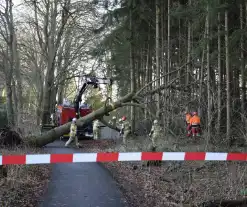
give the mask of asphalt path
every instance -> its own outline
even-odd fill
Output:
[[[63,163],[61,164],[53,164],[52,171],[51,179],[49,183],[48,189],[44,197],[43,202],[38,206],[43,207],[53,207],[55,206],[64,207],[123,207],[127,206],[122,197],[120,191],[108,170],[104,168],[101,164],[95,163]],[[49,153],[75,153],[79,150],[72,148],[64,148],[64,141],[57,141],[46,146],[46,151]]]

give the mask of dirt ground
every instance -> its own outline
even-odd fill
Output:
[[[152,206],[156,207],[161,206],[197,206],[203,202],[206,201],[218,199],[239,199],[244,198],[242,191],[247,191],[247,167],[245,162],[209,162],[200,161],[194,162],[186,162],[163,162],[161,167],[147,167],[144,162],[118,162],[104,163],[105,167],[109,169],[127,200],[131,207],[148,207]],[[82,151],[86,152],[115,151],[122,151],[120,146],[112,141],[103,140],[99,141],[86,141],[82,142],[83,146]]]
[[[0,178],[0,206],[3,207],[17,206],[20,207],[35,207],[38,203],[42,197],[45,190],[46,190],[50,175],[51,169],[51,165],[7,165],[7,178]],[[38,154],[39,153],[45,153],[41,151],[43,150],[26,148],[26,149],[5,150],[1,149],[1,154],[17,154],[34,153]]]

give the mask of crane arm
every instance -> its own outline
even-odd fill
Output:
[[[79,118],[80,116],[80,108],[79,106],[82,100],[82,96],[86,89],[87,89],[88,85],[93,85],[94,88],[98,88],[99,86],[99,84],[106,84],[111,86],[113,81],[111,80],[113,79],[103,78],[89,77],[85,77],[84,83],[83,84],[77,95],[75,96],[74,101],[74,106],[76,114],[76,118]]]

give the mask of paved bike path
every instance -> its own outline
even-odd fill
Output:
[[[51,179],[49,184],[48,189],[45,195],[44,200],[40,205],[40,207],[52,207],[56,206],[63,207],[123,207],[127,206],[123,199],[115,181],[113,179],[108,171],[104,167],[97,163],[64,163],[60,164],[54,164],[52,168],[52,172]],[[64,148],[64,142],[58,141],[53,143],[46,146],[46,151],[49,153],[74,153],[79,152],[75,149],[71,148]]]

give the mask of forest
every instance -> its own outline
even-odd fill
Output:
[[[241,0],[79,0],[0,0],[0,190],[0,206],[35,206],[47,188],[50,197],[44,198],[45,206],[61,205],[76,206],[86,203],[90,206],[120,206],[120,196],[115,193],[120,189],[130,206],[144,207],[155,206],[246,206],[246,162],[226,162],[230,160],[246,160],[247,93],[247,1]],[[82,98],[83,105],[91,105],[93,112],[78,119],[75,123],[80,127],[97,120],[118,132],[119,128],[110,124],[114,116],[118,119],[125,115],[131,126],[132,134],[129,146],[123,146],[121,139],[81,140],[82,149],[66,148],[60,137],[70,132],[71,121],[41,134],[41,127],[50,124],[57,105],[62,105],[65,99],[72,103],[83,82],[83,77],[107,78],[113,81],[113,86],[96,89],[88,87]],[[198,112],[201,119],[202,136],[196,139],[186,137],[185,112]],[[96,154],[109,159],[113,155],[117,161],[102,164],[86,163],[50,165],[65,159],[74,162],[73,155],[80,152],[77,158],[84,161],[82,155],[97,162]],[[162,128],[162,138],[155,149],[150,150],[150,139],[149,132],[155,119]],[[43,157],[38,165],[27,166],[18,164],[37,161],[25,156],[32,154]],[[123,162],[118,160],[119,153],[131,160],[141,159],[137,162]],[[141,158],[142,152],[161,160],[149,161]],[[19,147],[7,146],[14,138]],[[102,167],[112,172],[112,178]],[[206,154],[210,152],[225,152],[217,154]],[[191,155],[186,161],[186,152]],[[208,161],[207,156],[212,157],[212,161]],[[176,163],[178,157],[183,161]],[[168,157],[162,158],[164,152]],[[115,180],[119,185],[114,187]],[[170,161],[169,156],[175,159]],[[5,165],[9,159],[10,164]]]
[[[247,3],[243,1],[212,0],[192,1],[131,0],[113,1],[53,1],[49,0],[39,1],[24,1],[16,4],[10,0],[6,0],[1,3],[0,42],[1,47],[0,64],[4,95],[2,101],[6,106],[8,125],[21,128],[28,119],[35,120],[35,126],[48,123],[50,115],[53,111],[56,103],[61,104],[63,99],[78,91],[78,86],[76,82],[84,75],[100,75],[114,80],[119,100],[129,93],[137,93],[129,102],[122,112],[130,118],[133,130],[141,120],[148,120],[154,118],[150,114],[155,115],[166,129],[165,133],[182,134],[184,129],[184,111],[198,111],[201,118],[204,134],[209,140],[224,139],[228,144],[237,139],[245,139],[246,117],[246,64],[245,35],[247,26]]]

